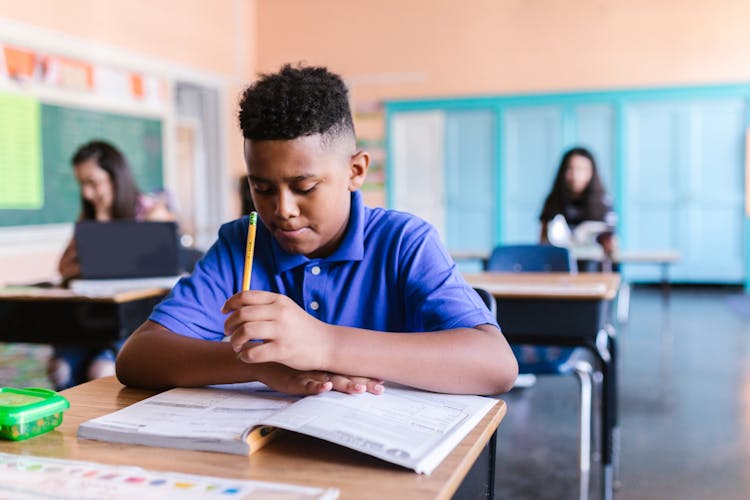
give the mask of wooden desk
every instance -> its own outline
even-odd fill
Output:
[[[681,259],[680,253],[673,250],[631,250],[629,251],[619,251],[614,254],[611,259],[611,263],[624,264],[654,264],[659,266],[661,270],[661,280],[662,284],[669,284],[669,267]],[[571,251],[573,257],[578,260],[590,260],[602,262],[606,260],[601,247],[572,248]]]
[[[468,482],[477,482],[470,474],[473,464],[490,445],[495,445],[493,437],[506,411],[505,403],[500,401],[429,476],[420,475],[397,466],[329,443],[293,433],[285,433],[256,453],[246,458],[228,454],[168,449],[80,440],[76,436],[78,425],[84,421],[119,409],[153,395],[153,391],[124,388],[113,376],[86,383],[62,392],[72,405],[65,414],[63,424],[54,431],[26,441],[16,442],[0,441],[0,452],[92,461],[116,465],[134,465],[148,469],[256,480],[272,481],[321,487],[335,487],[340,490],[342,499],[425,498],[450,499],[466,476]],[[479,498],[470,494],[466,498]]]
[[[681,259],[679,252],[671,250],[636,250],[616,252],[610,261],[606,261],[601,246],[592,248],[576,248],[572,250],[574,257],[579,260],[585,260],[601,262],[607,262],[610,269],[612,263],[634,265],[658,265],[660,269],[660,278],[662,301],[664,307],[669,306],[670,292],[670,267]],[[617,318],[619,323],[626,323],[629,315],[630,293],[630,286],[627,281],[623,281],[620,288],[617,304]]]
[[[612,300],[616,296],[620,280],[619,274],[613,273],[583,273],[575,274],[550,272],[538,273],[527,272],[521,273],[484,272],[480,273],[463,274],[471,286],[483,288],[493,294],[498,300],[528,298],[572,300],[584,300],[588,299],[605,300]]]
[[[659,265],[661,272],[661,280],[662,284],[668,286],[669,282],[669,267],[681,259],[679,252],[672,250],[631,250],[629,251],[619,251],[615,253],[611,260],[612,263],[628,264],[654,264]],[[605,260],[604,254],[600,246],[575,247],[571,248],[571,253],[576,260],[588,260],[601,262]],[[451,257],[457,261],[477,261],[481,263],[485,266],[489,258],[490,254],[479,251],[456,251],[451,253]]]
[[[619,275],[611,273],[584,273],[580,274],[556,273],[507,273],[486,272],[464,275],[471,286],[487,289],[497,299],[498,319],[506,339],[512,343],[552,346],[584,347],[594,355],[603,374],[602,389],[602,420],[601,424],[603,473],[603,498],[611,498],[619,446],[619,431],[617,417],[617,372],[616,341],[612,327],[608,324],[609,302],[616,296],[620,281]]]
[[[0,290],[0,324],[4,325],[0,330],[0,342],[52,343],[57,344],[94,345],[125,339],[148,317],[153,308],[169,291],[162,288],[152,288],[123,292],[104,297],[93,297],[78,295],[66,288],[7,287]]]

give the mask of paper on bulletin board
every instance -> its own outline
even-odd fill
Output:
[[[39,101],[31,97],[9,94],[0,94],[0,180],[0,209],[39,209],[43,204],[43,185]]]

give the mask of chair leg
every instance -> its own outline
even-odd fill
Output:
[[[580,440],[579,453],[580,475],[579,482],[580,500],[589,499],[590,479],[591,437],[591,432],[593,369],[590,363],[581,360],[577,362],[574,367],[576,374],[579,379],[581,389],[580,394]]]
[[[616,314],[618,323],[623,324],[627,322],[629,318],[630,296],[631,291],[630,284],[623,280],[619,288],[617,297],[616,308]]]

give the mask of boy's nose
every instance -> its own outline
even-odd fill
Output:
[[[289,192],[280,192],[277,200],[276,215],[283,219],[291,218],[299,215],[299,209],[293,193]]]

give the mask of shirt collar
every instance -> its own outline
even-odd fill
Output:
[[[321,259],[314,259],[323,262],[356,261],[362,261],[364,254],[364,241],[365,209],[362,194],[358,191],[354,191],[351,195],[350,215],[343,239],[338,248],[328,257]],[[282,249],[274,237],[270,234],[272,250],[276,266],[276,270],[279,274],[314,260],[299,254],[291,254]]]

